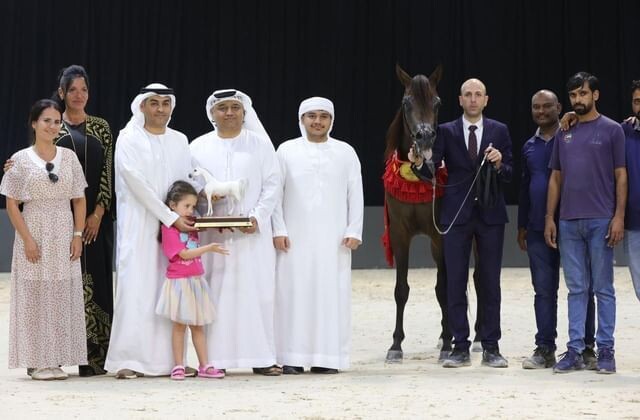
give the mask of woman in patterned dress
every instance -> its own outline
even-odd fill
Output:
[[[55,144],[74,150],[81,164],[88,186],[85,192],[87,204],[87,214],[83,236],[84,251],[81,259],[85,305],[88,364],[79,367],[79,376],[92,376],[106,373],[104,365],[108,348],[113,310],[113,282],[112,278],[113,230],[111,207],[113,194],[112,179],[113,151],[111,131],[108,124],[104,119],[89,115],[85,111],[89,95],[89,78],[84,68],[78,65],[72,65],[61,70],[59,78],[59,86],[54,97],[63,108],[63,124]]]
[[[14,243],[11,275],[9,368],[33,368],[32,379],[65,379],[69,376],[58,366],[86,364],[87,359],[84,308],[80,259],[82,252],[82,237],[85,225],[86,204],[84,194],[86,183],[81,166],[75,154],[67,149],[55,146],[55,140],[62,124],[62,114],[59,105],[50,99],[38,100],[31,109],[29,122],[33,130],[33,145],[12,155],[13,165],[5,174],[0,185],[0,193],[6,196],[6,205],[9,218],[16,231]],[[24,204],[21,212],[19,204]]]

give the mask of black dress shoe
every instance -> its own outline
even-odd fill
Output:
[[[283,374],[287,374],[296,375],[301,374],[304,372],[304,368],[299,366],[294,366],[284,365],[282,369]]]
[[[322,374],[337,374],[338,370],[333,368],[319,367],[311,367],[310,371],[313,373]]]

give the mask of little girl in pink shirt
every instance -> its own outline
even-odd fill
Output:
[[[202,277],[204,271],[200,256],[207,252],[215,252],[227,255],[228,251],[217,243],[200,246],[197,232],[181,232],[177,228],[161,225],[161,240],[163,252],[169,260],[166,276],[156,307],[156,313],[173,320],[172,346],[176,366],[171,370],[171,379],[180,380],[185,379],[184,354],[184,334],[188,325],[190,329],[193,343],[199,360],[198,376],[206,378],[221,378],[225,376],[224,371],[217,369],[207,361],[206,341],[203,326],[212,322],[215,316],[215,311],[208,284]],[[197,192],[188,182],[176,181],[170,188],[165,202],[169,208],[181,216],[189,218],[193,215],[197,202]]]

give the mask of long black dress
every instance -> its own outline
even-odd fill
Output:
[[[113,145],[111,132],[108,123],[103,119],[87,115],[86,122],[75,126],[65,122],[57,140],[57,145],[74,150],[83,168],[88,185],[85,192],[87,207],[87,215],[92,215],[97,204],[101,205],[105,210],[95,242],[84,245],[83,254],[81,259],[83,279],[88,358],[89,365],[80,367],[80,375],[105,374],[104,365],[108,348],[113,311],[113,284],[112,271],[113,243],[114,239],[112,210],[113,188],[112,179],[113,157]]]

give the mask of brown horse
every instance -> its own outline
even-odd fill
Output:
[[[386,362],[402,362],[403,354],[401,344],[404,338],[403,321],[404,309],[410,292],[407,277],[411,239],[418,234],[427,234],[431,240],[431,254],[437,266],[436,296],[442,312],[441,325],[442,329],[440,337],[442,341],[440,360],[451,351],[451,335],[448,328],[446,286],[446,274],[443,259],[442,238],[435,228],[433,220],[433,207],[438,208],[438,199],[432,204],[433,192],[431,184],[420,181],[413,173],[408,162],[408,153],[413,146],[415,153],[424,153],[429,154],[436,137],[438,110],[440,102],[436,89],[443,70],[439,65],[430,76],[417,75],[412,78],[397,64],[395,73],[405,89],[401,106],[387,132],[385,157],[387,164],[384,177],[385,191],[385,233],[383,240],[387,253],[387,260],[391,265],[395,259],[396,269],[395,299],[396,303],[396,321],[392,347],[387,351]],[[445,184],[441,178],[439,184]],[[437,191],[439,197],[442,191]]]

